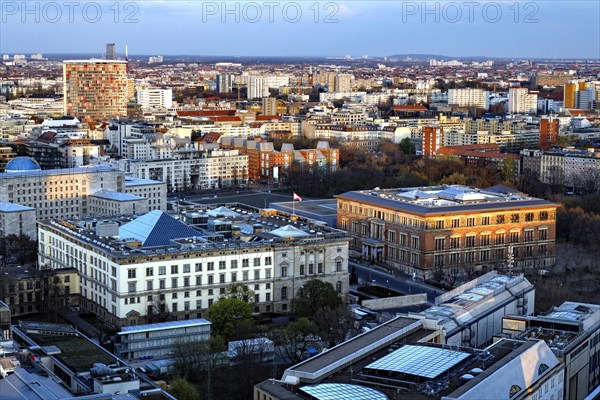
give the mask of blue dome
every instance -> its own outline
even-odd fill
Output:
[[[32,171],[41,170],[41,168],[37,161],[29,157],[16,157],[7,163],[5,168],[5,172],[17,172]]]

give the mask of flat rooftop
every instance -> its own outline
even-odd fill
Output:
[[[347,192],[334,197],[339,199],[359,202],[381,207],[425,216],[457,212],[498,211],[515,209],[547,207],[558,208],[558,205],[549,201],[514,193],[501,193],[459,185],[441,185],[437,186],[390,189],[378,189]]]

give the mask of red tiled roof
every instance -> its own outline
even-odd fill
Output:
[[[422,105],[397,105],[392,109],[395,111],[416,112],[425,111],[429,110],[424,106]]]
[[[209,119],[214,122],[241,122],[241,121],[240,117],[236,116],[210,116]]]
[[[231,116],[235,115],[236,110],[230,109],[225,110],[183,110],[177,111],[178,117],[203,117],[224,116]]]
[[[208,132],[200,139],[198,140],[207,143],[217,143],[221,135],[219,132]]]
[[[281,120],[281,116],[277,115],[260,115],[262,116],[257,116],[255,117],[255,121],[264,121],[277,120]]]

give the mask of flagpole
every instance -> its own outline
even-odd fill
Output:
[[[295,195],[294,193],[293,200],[293,216],[295,216]]]

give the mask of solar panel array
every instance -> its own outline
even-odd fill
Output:
[[[362,386],[347,384],[327,383],[329,384],[320,384],[312,386],[306,386],[301,388],[301,391],[318,400],[367,400],[388,400],[388,397],[383,393],[377,390]]]
[[[397,350],[379,359],[365,367],[366,369],[388,371],[417,376],[432,379],[437,377],[469,357],[470,353],[435,347],[406,345]]]

